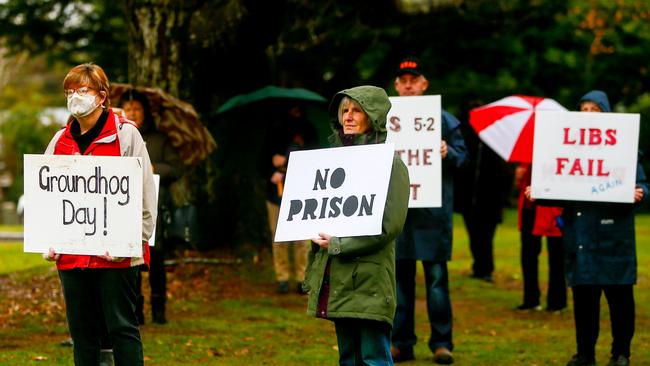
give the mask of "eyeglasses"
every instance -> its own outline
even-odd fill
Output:
[[[80,96],[83,96],[87,94],[89,90],[94,90],[93,88],[85,87],[79,87],[81,88],[73,89],[65,89],[64,92],[64,96],[67,98],[76,93]]]

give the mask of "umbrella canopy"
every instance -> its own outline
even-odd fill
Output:
[[[532,153],[535,117],[536,111],[567,111],[564,107],[552,99],[532,96],[513,95],[474,109],[470,110],[470,123],[480,138],[484,142],[506,161],[511,162],[521,162],[528,163],[532,162]]]
[[[192,105],[171,96],[158,88],[136,87],[129,84],[122,84],[116,83],[111,85],[111,104],[117,106],[122,95],[130,91],[135,91],[147,97],[150,107],[150,111],[158,129],[169,136],[172,144],[178,151],[185,164],[194,165],[205,159],[216,147],[216,143],[212,136],[200,120],[197,113]]]
[[[309,90],[301,88],[288,88],[273,86],[268,86],[246,94],[241,94],[231,98],[227,101],[218,109],[217,113],[222,113],[241,106],[266,99],[273,98],[279,98],[296,99],[309,101],[326,102],[327,100],[319,94]]]

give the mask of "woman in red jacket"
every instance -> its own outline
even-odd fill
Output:
[[[143,351],[135,311],[135,286],[139,265],[149,264],[149,249],[146,242],[151,236],[156,216],[156,199],[151,164],[144,142],[136,127],[115,115],[109,108],[109,82],[102,68],[92,64],[82,64],[71,69],[64,79],[63,86],[68,108],[72,115],[66,127],[55,134],[45,153],[57,155],[89,155],[142,157],[143,182],[142,227],[142,257],[121,258],[113,257],[108,252],[101,256],[57,254],[51,248],[46,258],[56,262],[62,285],[69,329],[73,340],[75,365],[98,365],[100,356],[100,339],[103,325],[107,330],[113,347],[115,365],[143,365]]]

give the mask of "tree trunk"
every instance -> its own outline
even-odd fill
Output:
[[[193,13],[203,1],[195,0],[125,0],[125,12],[129,29],[129,82],[137,86],[158,87],[174,96],[179,97],[179,84],[182,78],[183,56],[186,51],[184,46],[188,44],[189,25]]]

